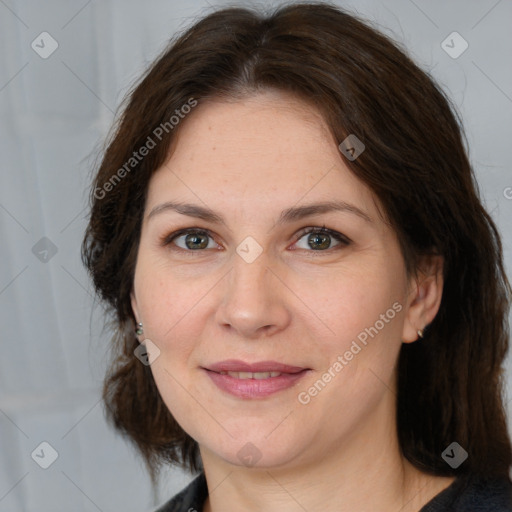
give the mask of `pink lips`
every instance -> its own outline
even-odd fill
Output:
[[[254,363],[248,363],[237,360],[228,360],[210,365],[204,369],[213,382],[222,390],[230,394],[240,398],[263,398],[275,393],[289,388],[305,375],[309,369],[301,367],[288,365],[272,361],[265,361]],[[248,377],[246,373],[254,373],[256,378]],[[264,375],[272,373],[280,373],[276,376]],[[238,374],[242,373],[242,375],[229,375],[227,372]]]

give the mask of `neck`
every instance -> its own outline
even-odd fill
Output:
[[[229,463],[204,447],[200,448],[209,489],[209,496],[203,512],[237,512],[241,510],[264,510],[270,512],[296,512],[300,510],[321,510],[325,512],[361,512],[371,510],[383,512],[416,512],[433,497],[453,482],[454,478],[436,477],[422,473],[401,456],[394,422],[390,420],[384,424],[367,421],[363,428],[355,429],[351,436],[314,450],[313,454],[280,466],[261,468],[248,468]]]

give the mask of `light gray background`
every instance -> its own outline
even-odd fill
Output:
[[[142,464],[130,447],[106,426],[99,397],[109,338],[102,330],[101,308],[93,309],[92,291],[78,254],[85,225],[86,192],[94,159],[123,94],[175,32],[212,8],[228,2],[183,1],[85,0],[0,0],[0,169],[0,327],[2,346],[0,365],[0,512],[144,511],[165,500],[191,478],[176,470],[165,474],[158,495],[154,497]],[[386,33],[402,42],[421,66],[430,71],[452,97],[463,117],[484,200],[503,234],[508,273],[512,270],[512,192],[511,153],[512,73],[509,60],[512,53],[512,4],[511,0],[453,1],[399,0],[387,1],[368,0],[338,3],[377,23]],[[30,454],[44,440],[58,451],[58,459],[45,471],[35,463]],[[440,44],[452,31],[458,31],[470,46],[457,60],[450,57]],[[60,46],[48,59],[42,59],[30,46],[43,30],[49,32]],[[46,262],[39,260],[31,249],[43,237],[49,237],[58,252]],[[508,358],[508,412],[512,413],[511,364]]]

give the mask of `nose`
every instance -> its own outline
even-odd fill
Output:
[[[275,334],[287,327],[292,319],[286,300],[290,293],[283,283],[284,279],[270,268],[264,252],[255,261],[248,263],[236,254],[234,258],[233,267],[224,280],[221,303],[216,312],[216,321],[224,330],[229,329],[242,338],[255,339]]]

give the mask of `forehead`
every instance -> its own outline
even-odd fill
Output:
[[[375,216],[376,207],[373,194],[347,167],[335,141],[320,113],[311,106],[283,93],[266,92],[236,101],[209,101],[201,104],[183,120],[169,158],[152,177],[148,193],[148,209],[159,202],[175,199],[199,201],[213,207],[215,202],[224,205],[231,204],[240,209],[249,204],[260,203],[263,207],[280,203],[283,208],[308,200],[349,200]]]

